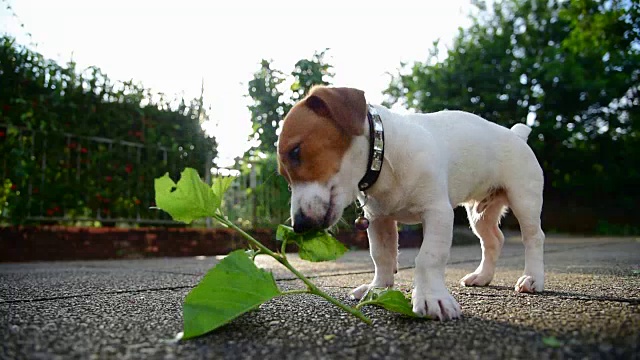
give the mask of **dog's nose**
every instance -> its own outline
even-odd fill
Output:
[[[294,216],[293,228],[295,233],[300,233],[316,228],[318,224],[311,218],[307,216],[300,210]]]

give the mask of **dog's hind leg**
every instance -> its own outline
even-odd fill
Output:
[[[398,263],[397,264],[398,252],[398,239],[397,222],[390,218],[376,218],[371,220],[371,223],[368,229],[368,233],[370,248],[370,253],[374,263],[375,269],[375,273],[373,281],[369,284],[364,284],[353,290],[351,294],[352,298],[360,300],[372,288],[383,288],[392,287],[394,283],[394,276],[397,271]]]
[[[541,228],[542,190],[541,181],[538,183],[529,184],[529,186],[517,187],[508,191],[508,197],[510,206],[514,214],[519,222],[522,235],[522,240],[525,247],[525,263],[524,274],[520,277],[516,283],[515,288],[516,292],[541,292],[544,288],[544,270],[543,251],[545,235]]]
[[[460,284],[464,286],[486,286],[492,281],[495,271],[496,263],[500,255],[504,240],[503,234],[499,227],[500,220],[507,208],[507,200],[504,191],[500,190],[499,192],[494,193],[491,200],[485,207],[477,203],[465,205],[469,221],[472,229],[474,233],[480,240],[482,251],[482,259],[479,265],[475,271],[466,275],[460,280]],[[477,212],[481,206],[481,212]]]

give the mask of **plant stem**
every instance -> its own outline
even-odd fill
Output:
[[[221,215],[217,214],[213,216],[216,220],[227,226],[232,228],[238,232],[244,237],[251,243],[260,249],[261,252],[271,256],[280,262],[281,256],[275,253],[269,249],[250,235],[243,230],[232,222],[227,219]]]
[[[369,300],[370,301],[363,301],[358,303],[355,307],[357,309],[359,309],[364,306],[371,304],[378,304],[376,303],[378,302]]]
[[[282,240],[281,253],[282,257],[286,258],[286,248],[287,242],[286,238]]]
[[[304,275],[299,272],[292,266],[290,264],[286,258],[280,262],[295,275],[303,281],[307,286],[309,288],[309,292],[316,295],[321,297],[333,304],[341,308],[366,323],[370,325],[372,324],[371,320],[366,317],[358,310],[344,304],[339,301],[331,296],[327,294],[318,288],[308,279]]]
[[[295,291],[294,293],[310,293],[321,297],[338,307],[346,311],[371,326],[372,322],[358,310],[342,303],[318,288],[307,278],[292,266],[284,255],[284,253],[281,255],[273,252],[261,243],[222,215],[217,214],[213,217],[223,224],[228,226],[239,232],[239,233],[251,243],[258,247],[263,253],[269,255],[278,261],[307,285],[308,289],[301,292]],[[291,293],[292,292],[284,292],[283,294]]]

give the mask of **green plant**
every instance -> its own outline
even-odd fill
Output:
[[[132,81],[121,82],[111,79],[97,67],[79,69],[74,62],[58,64],[5,35],[0,37],[0,148],[0,179],[10,179],[15,188],[1,215],[13,224],[21,224],[34,217],[57,219],[91,218],[150,219],[159,213],[149,211],[148,206],[153,200],[152,181],[157,173],[191,167],[202,169],[213,165],[210,160],[216,157],[216,139],[207,136],[200,124],[208,119],[203,97],[191,100],[171,99],[161,94],[157,94]]]
[[[8,179],[4,179],[4,183],[0,183],[0,215],[2,214],[7,203],[7,200],[10,195],[12,187],[12,182]]]
[[[605,220],[600,220],[597,224],[596,233],[600,235],[617,236],[632,236],[640,234],[640,226],[629,224],[618,224],[609,222]]]
[[[222,197],[231,183],[231,178],[215,178],[211,187],[204,183],[194,169],[188,168],[182,172],[181,177],[176,184],[167,174],[155,180],[156,206],[170,214],[173,219],[187,223],[202,217],[212,217],[223,225],[233,229],[242,235],[249,242],[250,250],[238,250],[231,253],[207,273],[200,283],[187,295],[183,306],[184,330],[179,336],[184,339],[195,338],[219,327],[275,297],[293,294],[312,294],[323,298],[329,302],[368,324],[372,323],[359,309],[366,305],[376,305],[409,316],[414,316],[409,300],[399,290],[379,289],[370,292],[354,309],[324,292],[291,265],[285,252],[288,243],[295,243],[299,248],[299,254],[302,259],[315,262],[334,260],[341,256],[347,251],[346,247],[325,231],[318,231],[301,234],[295,233],[289,226],[279,225],[276,238],[282,242],[280,251],[272,251],[240,228],[220,212]],[[253,261],[257,255],[266,255],[272,257],[305,283],[306,289],[283,291],[279,289],[272,274],[257,267]]]

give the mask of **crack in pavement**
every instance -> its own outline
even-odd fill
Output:
[[[186,285],[184,286],[165,287],[157,288],[138,289],[128,290],[115,290],[111,291],[99,292],[87,294],[77,294],[57,296],[36,298],[28,299],[23,299],[1,300],[0,304],[25,303],[32,302],[39,302],[60,300],[77,298],[81,298],[97,296],[103,295],[124,294],[130,294],[147,292],[162,291],[177,290],[196,287],[194,286]]]
[[[560,299],[584,301],[612,302],[625,303],[632,305],[640,305],[640,299],[629,299],[625,298],[604,296],[575,294],[565,293],[553,291],[543,291],[542,293],[534,294],[527,294],[522,296],[531,296],[552,297]],[[458,293],[455,295],[462,296],[484,297],[495,298],[504,298],[511,297],[514,295],[498,294],[476,293]]]

